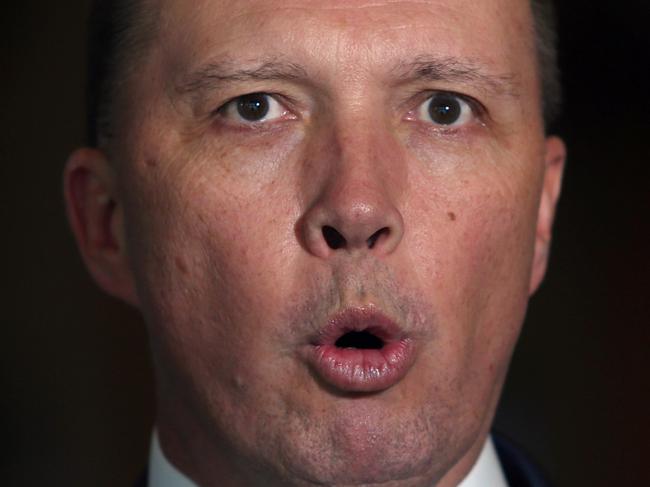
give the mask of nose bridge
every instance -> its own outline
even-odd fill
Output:
[[[347,219],[348,224],[358,224],[364,217],[374,213],[386,211],[387,207],[398,205],[400,172],[404,170],[398,157],[390,147],[385,138],[391,136],[378,130],[358,133],[353,128],[338,135],[339,156],[332,166],[330,175],[331,205]]]
[[[402,237],[403,225],[399,204],[404,173],[406,169],[399,145],[390,131],[381,121],[360,117],[341,118],[330,125],[325,136],[321,138],[321,150],[311,152],[317,160],[311,160],[311,166],[323,170],[310,206],[304,217],[303,227],[308,250],[320,257],[330,257],[338,251],[364,251],[383,256],[394,251]]]
[[[368,130],[358,130],[352,128],[339,130],[335,136],[334,147],[337,154],[330,167],[329,182],[330,188],[339,205],[358,205],[364,202],[371,203],[374,199],[391,197],[386,192],[386,181],[390,176],[388,164],[383,159],[377,146],[380,142],[379,133]]]

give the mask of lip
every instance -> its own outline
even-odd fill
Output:
[[[338,390],[346,392],[377,392],[388,389],[398,383],[406,374],[414,362],[415,355],[413,342],[393,320],[371,308],[350,308],[331,317],[328,322],[319,332],[307,348],[306,358],[311,368],[322,381]],[[336,347],[336,341],[347,332],[360,332],[367,331],[383,341],[383,346],[378,349],[346,348]]]

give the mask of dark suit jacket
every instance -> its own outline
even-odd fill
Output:
[[[538,466],[532,462],[528,456],[518,447],[501,435],[492,433],[492,436],[498,456],[509,485],[509,487],[552,487],[546,478]]]
[[[551,487],[538,467],[525,455],[521,449],[515,446],[512,442],[497,434],[493,434],[492,436],[497,452],[500,461],[510,487]],[[145,473],[139,480],[135,487],[147,487],[147,473]]]

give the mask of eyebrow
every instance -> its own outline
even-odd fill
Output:
[[[207,63],[183,79],[176,86],[176,92],[183,94],[197,94],[228,84],[239,82],[255,81],[286,80],[307,79],[307,73],[305,69],[297,64],[271,59],[254,62],[251,68],[241,67],[245,63],[229,60]]]
[[[519,97],[519,81],[516,75],[509,73],[495,75],[488,72],[486,68],[474,62],[453,57],[439,58],[433,58],[425,56],[417,56],[414,61],[406,63],[400,63],[395,70],[395,75],[401,82],[419,80],[442,82],[459,83],[472,86],[489,95],[507,96],[515,98]]]
[[[519,96],[518,79],[514,74],[491,74],[482,66],[474,62],[453,57],[438,58],[427,56],[416,56],[412,62],[401,62],[391,72],[392,77],[400,83],[419,81],[427,81],[457,83],[469,85],[491,96],[505,96],[517,98]],[[181,80],[176,86],[176,91],[183,95],[199,96],[204,93],[232,83],[258,81],[281,80],[305,80],[309,78],[307,69],[297,64],[273,58],[243,62],[230,59],[207,63]],[[249,63],[252,67],[241,67]]]

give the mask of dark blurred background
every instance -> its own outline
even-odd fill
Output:
[[[565,111],[558,129],[569,144],[569,162],[556,227],[554,250],[546,283],[532,302],[495,426],[526,449],[543,466],[558,487],[589,486],[650,485],[650,378],[650,306],[648,296],[650,236],[650,3],[644,0],[570,0],[559,5],[562,65],[566,98]],[[61,195],[61,169],[68,153],[84,141],[85,22],[88,0],[46,1],[26,0],[3,5],[0,77],[0,165],[3,183],[1,213],[4,266],[3,315],[0,336],[0,432],[2,440],[0,484],[14,486],[130,486],[145,465],[154,409],[146,336],[137,313],[100,293],[84,270],[65,221]]]

